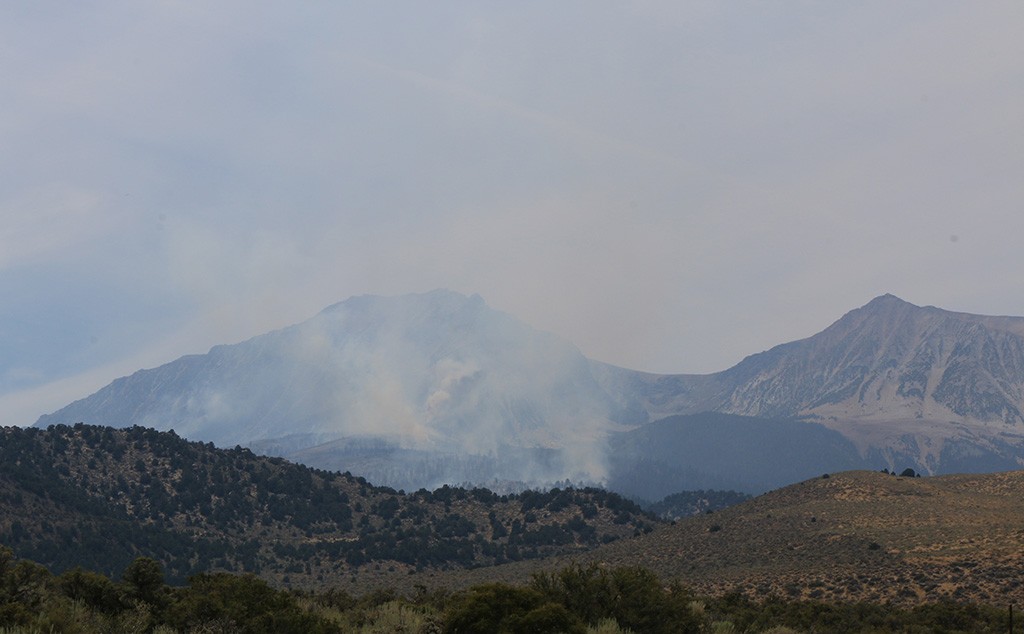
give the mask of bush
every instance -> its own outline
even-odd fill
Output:
[[[690,608],[693,598],[687,591],[675,584],[665,587],[653,572],[639,567],[624,567],[608,569],[593,565],[586,568],[575,566],[552,573],[543,573],[535,576],[531,587],[543,594],[546,599],[561,604],[589,625],[596,625],[603,620],[614,619],[621,627],[640,632],[687,632],[700,630],[701,620]]]
[[[74,601],[78,601],[92,609],[108,614],[113,614],[124,608],[124,603],[116,585],[108,578],[100,574],[79,568],[75,568],[64,573],[58,578],[58,587],[63,594]]]
[[[456,599],[446,618],[445,632],[452,634],[465,634],[484,632],[512,631],[510,624],[543,604],[543,595],[534,589],[517,587],[499,583],[476,586],[460,598]]]
[[[294,597],[285,592],[275,590],[266,583],[252,575],[233,575],[224,573],[198,575],[189,579],[189,585],[178,593],[177,600],[169,610],[168,624],[181,630],[189,630],[211,624],[231,624],[241,632],[257,634],[264,632],[311,634],[337,631],[337,627],[330,623],[301,609]]]

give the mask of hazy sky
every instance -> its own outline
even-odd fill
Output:
[[[889,291],[911,302],[976,313],[1024,315],[1024,2],[802,2],[252,2],[40,2],[0,2],[0,424],[27,424],[125,374],[296,322],[352,295],[417,293],[440,287],[482,295],[490,305],[575,342],[590,358],[663,373],[724,370],[749,354],[818,332],[847,311]]]

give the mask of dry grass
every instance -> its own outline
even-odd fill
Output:
[[[757,598],[771,596],[828,601],[873,601],[907,605],[942,600],[1024,605],[1024,517],[1024,472],[908,478],[864,471],[837,474],[792,485],[714,514],[687,519],[642,537],[617,542],[582,555],[479,570],[435,581],[455,586],[495,579],[520,582],[541,566],[549,568],[572,562],[646,566],[665,578],[677,578],[702,593],[714,595],[735,591]]]

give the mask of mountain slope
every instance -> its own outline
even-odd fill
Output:
[[[37,425],[88,423],[118,426],[139,425],[178,432],[188,438],[229,446],[240,444],[266,447],[284,455],[340,439],[371,438],[390,447],[442,455],[500,456],[515,449],[551,449],[559,454],[546,465],[523,459],[508,477],[525,481],[594,480],[603,477],[603,438],[622,416],[593,379],[588,362],[571,344],[537,331],[485,305],[478,296],[468,297],[446,291],[398,297],[356,297],[331,307],[306,322],[234,345],[216,346],[208,354],[188,356],[155,369],[140,371],[37,421]],[[376,454],[379,469],[401,470],[406,466]],[[433,486],[452,479],[440,473],[437,480],[417,482],[417,486]]]
[[[764,419],[717,413],[705,413],[663,419],[634,430],[617,434],[611,440],[609,488],[627,495],[658,499],[679,491],[703,489],[735,490],[759,493],[830,471],[871,468],[884,462],[876,455],[862,456],[851,442],[839,433],[817,424],[797,421]]]
[[[582,557],[586,560],[634,562],[711,590],[740,589],[753,595],[773,594],[845,601],[862,600],[908,602],[951,600],[977,600],[991,603],[1024,600],[1024,586],[1014,580],[1024,560],[1024,534],[1020,530],[1021,497],[1024,493],[1024,471],[991,474],[904,478],[877,472],[847,472],[801,482],[708,516],[687,519],[647,536]]]
[[[719,408],[746,415],[790,416],[795,415],[863,419],[921,417],[1004,423],[1007,427],[1019,427],[1024,419],[1024,318],[993,318],[950,312],[931,307],[920,308],[887,294],[850,313],[818,335],[750,357],[722,375],[723,380],[737,386]]]
[[[819,334],[748,357],[732,368],[712,375],[651,375],[595,364],[595,375],[608,393],[615,395],[622,407],[644,412],[651,418],[708,411],[771,418],[799,419],[821,422],[853,440],[864,455],[875,449],[892,456],[911,455],[918,466],[933,473],[958,468],[1005,468],[1022,465],[1020,447],[1024,441],[1024,318],[979,316],[914,305],[887,294],[847,314]]]
[[[929,473],[1009,469],[1024,465],[1024,318],[979,316],[915,306],[888,294],[848,313],[819,334],[748,357],[732,368],[710,375],[660,375],[637,372],[585,359],[574,346],[489,308],[479,297],[436,291],[419,295],[353,298],[331,307],[306,322],[126,377],[38,421],[37,425],[88,423],[173,429],[187,437],[226,446],[239,444],[322,468],[355,471],[377,482],[404,488],[436,487],[444,483],[478,483],[511,491],[568,480],[577,483],[613,482],[651,500],[664,495],[651,473],[626,485],[622,474],[657,471],[665,482],[689,479],[688,487],[739,487],[751,493],[781,485],[778,467],[763,459],[766,430],[781,447],[799,446],[798,436],[819,437],[821,429],[780,424],[784,420],[814,422],[842,435],[853,446],[789,456],[799,477],[823,469],[822,456],[832,456],[834,468],[913,468]],[[637,449],[643,425],[669,417],[708,412],[753,417],[743,433],[737,419],[716,419],[715,429],[683,426],[672,441],[690,464],[671,464]],[[700,461],[719,453],[739,465],[761,465],[729,483],[708,475]],[[649,484],[643,491],[636,484],[645,477]]]
[[[731,369],[709,375],[651,375],[599,365],[595,374],[610,391],[634,408],[641,408],[655,418],[676,413],[708,411],[777,418],[806,417],[855,419],[936,418],[1001,424],[1016,428],[1024,424],[1024,318],[979,316],[914,305],[886,294],[847,314],[819,334],[747,357]]]

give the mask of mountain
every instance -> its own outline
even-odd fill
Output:
[[[224,446],[245,445],[266,453],[309,458],[311,464],[351,471],[353,461],[376,482],[411,488],[438,486],[446,482],[506,480],[524,483],[601,480],[605,471],[603,442],[627,414],[618,410],[593,378],[588,360],[572,344],[533,329],[507,315],[489,308],[479,296],[469,297],[446,291],[396,297],[359,296],[328,308],[306,322],[236,344],[213,347],[207,354],[191,356],[117,380],[93,395],[39,419],[37,425],[88,423],[119,426],[137,425],[175,431],[188,438]],[[496,461],[508,468],[491,474],[490,465]]]
[[[819,334],[750,356],[732,368],[709,375],[659,375],[634,371],[586,359],[573,345],[488,307],[480,297],[438,291],[395,297],[358,296],[331,307],[306,322],[128,376],[38,421],[37,425],[89,423],[119,426],[144,425],[224,446],[241,445],[322,468],[354,471],[379,484],[408,489],[471,482],[509,491],[561,482],[607,483],[633,495],[654,500],[681,488],[732,488],[755,493],[824,471],[849,468],[911,468],[928,473],[1008,470],[1024,464],[1024,318],[979,316],[914,305],[888,294],[848,313]],[[678,419],[711,412],[731,417]]]
[[[651,375],[595,364],[595,376],[624,409],[643,411],[650,419],[709,411],[757,417],[818,422],[850,439],[864,456],[877,451],[890,468],[901,458],[930,473],[1005,469],[1020,466],[1024,439],[1024,318],[979,316],[914,305],[886,294],[847,314],[820,333],[806,339],[784,344],[748,357],[729,370],[709,375]]]

